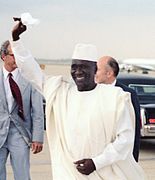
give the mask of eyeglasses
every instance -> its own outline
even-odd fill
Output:
[[[14,57],[14,54],[6,54],[12,57]]]

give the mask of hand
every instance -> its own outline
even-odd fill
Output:
[[[13,17],[14,21],[19,21],[18,24],[15,25],[12,31],[12,35],[13,41],[16,41],[20,39],[19,37],[21,33],[22,34],[25,30],[26,32],[26,28],[27,29],[25,25],[22,24],[21,19],[22,18],[18,18],[14,17],[14,19]]]
[[[92,159],[84,159],[80,160],[73,163],[77,165],[76,167],[79,172],[83,174],[88,175],[94,171],[95,170],[96,170],[95,164],[94,163]]]
[[[43,144],[38,142],[32,142],[31,147],[31,151],[32,149],[33,154],[36,154],[42,151],[43,147]]]

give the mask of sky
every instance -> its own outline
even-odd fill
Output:
[[[40,24],[29,30],[21,35],[21,38],[25,45],[32,53],[36,58],[55,59],[71,58],[76,43],[90,43],[96,45],[99,53],[99,57],[106,55],[110,55],[118,60],[129,58],[155,58],[155,0],[35,0],[0,0],[0,41],[1,43],[7,39],[11,39],[11,31],[14,25],[12,17],[20,17],[21,13],[30,12],[33,17],[40,19]]]

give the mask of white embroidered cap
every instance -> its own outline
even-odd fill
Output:
[[[37,25],[41,22],[37,19],[32,17],[30,13],[26,12],[28,13],[22,13],[21,16],[21,20],[24,25],[28,26],[31,25],[29,26]]]
[[[72,56],[72,59],[85,60],[96,62],[97,62],[98,58],[98,54],[96,46],[91,44],[84,44],[80,43],[76,45]]]

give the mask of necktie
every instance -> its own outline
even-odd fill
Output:
[[[13,96],[16,102],[17,102],[18,108],[18,114],[24,121],[24,118],[23,105],[21,93],[19,88],[16,82],[13,80],[12,75],[11,73],[8,74],[9,78],[10,88]]]

